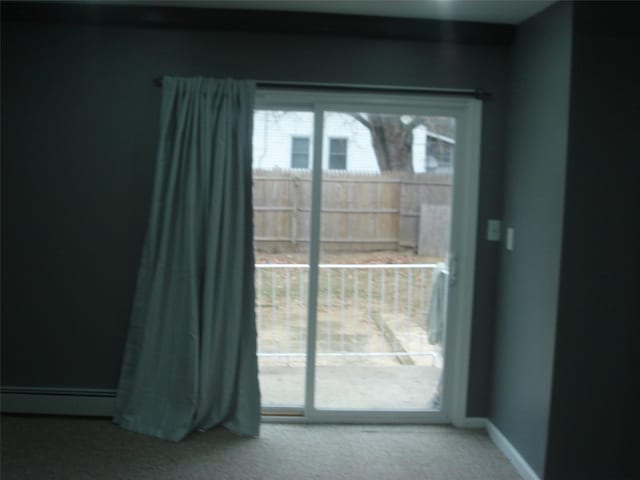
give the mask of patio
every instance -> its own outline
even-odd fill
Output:
[[[316,367],[315,407],[325,409],[360,409],[367,410],[426,409],[439,381],[440,369],[432,366],[396,365],[379,366],[353,365],[348,364],[340,366],[328,366],[320,365]],[[260,361],[260,379],[262,402],[263,406],[303,406],[304,400],[305,367],[300,366],[290,366],[279,364],[272,364]]]

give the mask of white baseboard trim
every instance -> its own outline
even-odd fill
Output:
[[[36,414],[94,416],[112,417],[116,391],[111,390],[61,388],[8,387],[2,387],[0,408],[3,413]]]
[[[490,420],[486,420],[486,429],[492,441],[497,447],[513,465],[524,480],[540,480],[540,478],[521,455],[518,451],[494,424]]]

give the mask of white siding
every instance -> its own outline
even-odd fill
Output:
[[[291,169],[292,137],[308,137],[310,146],[309,159],[313,149],[313,112],[291,112],[256,110],[254,117],[253,152],[254,156],[254,168],[270,170],[275,168],[284,169]],[[347,170],[353,172],[375,172],[379,171],[369,132],[365,127],[348,114],[331,112],[327,112],[325,118],[325,129],[322,164],[324,169],[328,168],[329,138],[347,138]],[[413,152],[413,166],[416,173],[425,172],[426,141],[427,129],[423,125],[414,129]]]

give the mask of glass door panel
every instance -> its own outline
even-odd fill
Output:
[[[439,410],[443,367],[445,326],[448,283],[447,272],[456,132],[455,118],[392,114],[326,111],[323,121],[322,195],[317,310],[315,377],[315,405],[316,409],[361,410]]]
[[[256,324],[258,332],[258,350],[259,376],[263,407],[279,413],[301,412],[305,401],[305,385],[307,358],[307,321],[311,196],[314,116],[312,112],[262,109],[254,111],[253,154],[253,186],[256,311]]]

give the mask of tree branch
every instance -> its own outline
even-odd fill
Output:
[[[358,113],[351,113],[350,115],[359,122],[367,128],[367,129],[372,130],[373,126],[372,125],[362,114]]]
[[[425,119],[422,117],[414,117],[406,126],[407,129],[412,130],[417,127],[417,126],[422,125],[425,123]]]

